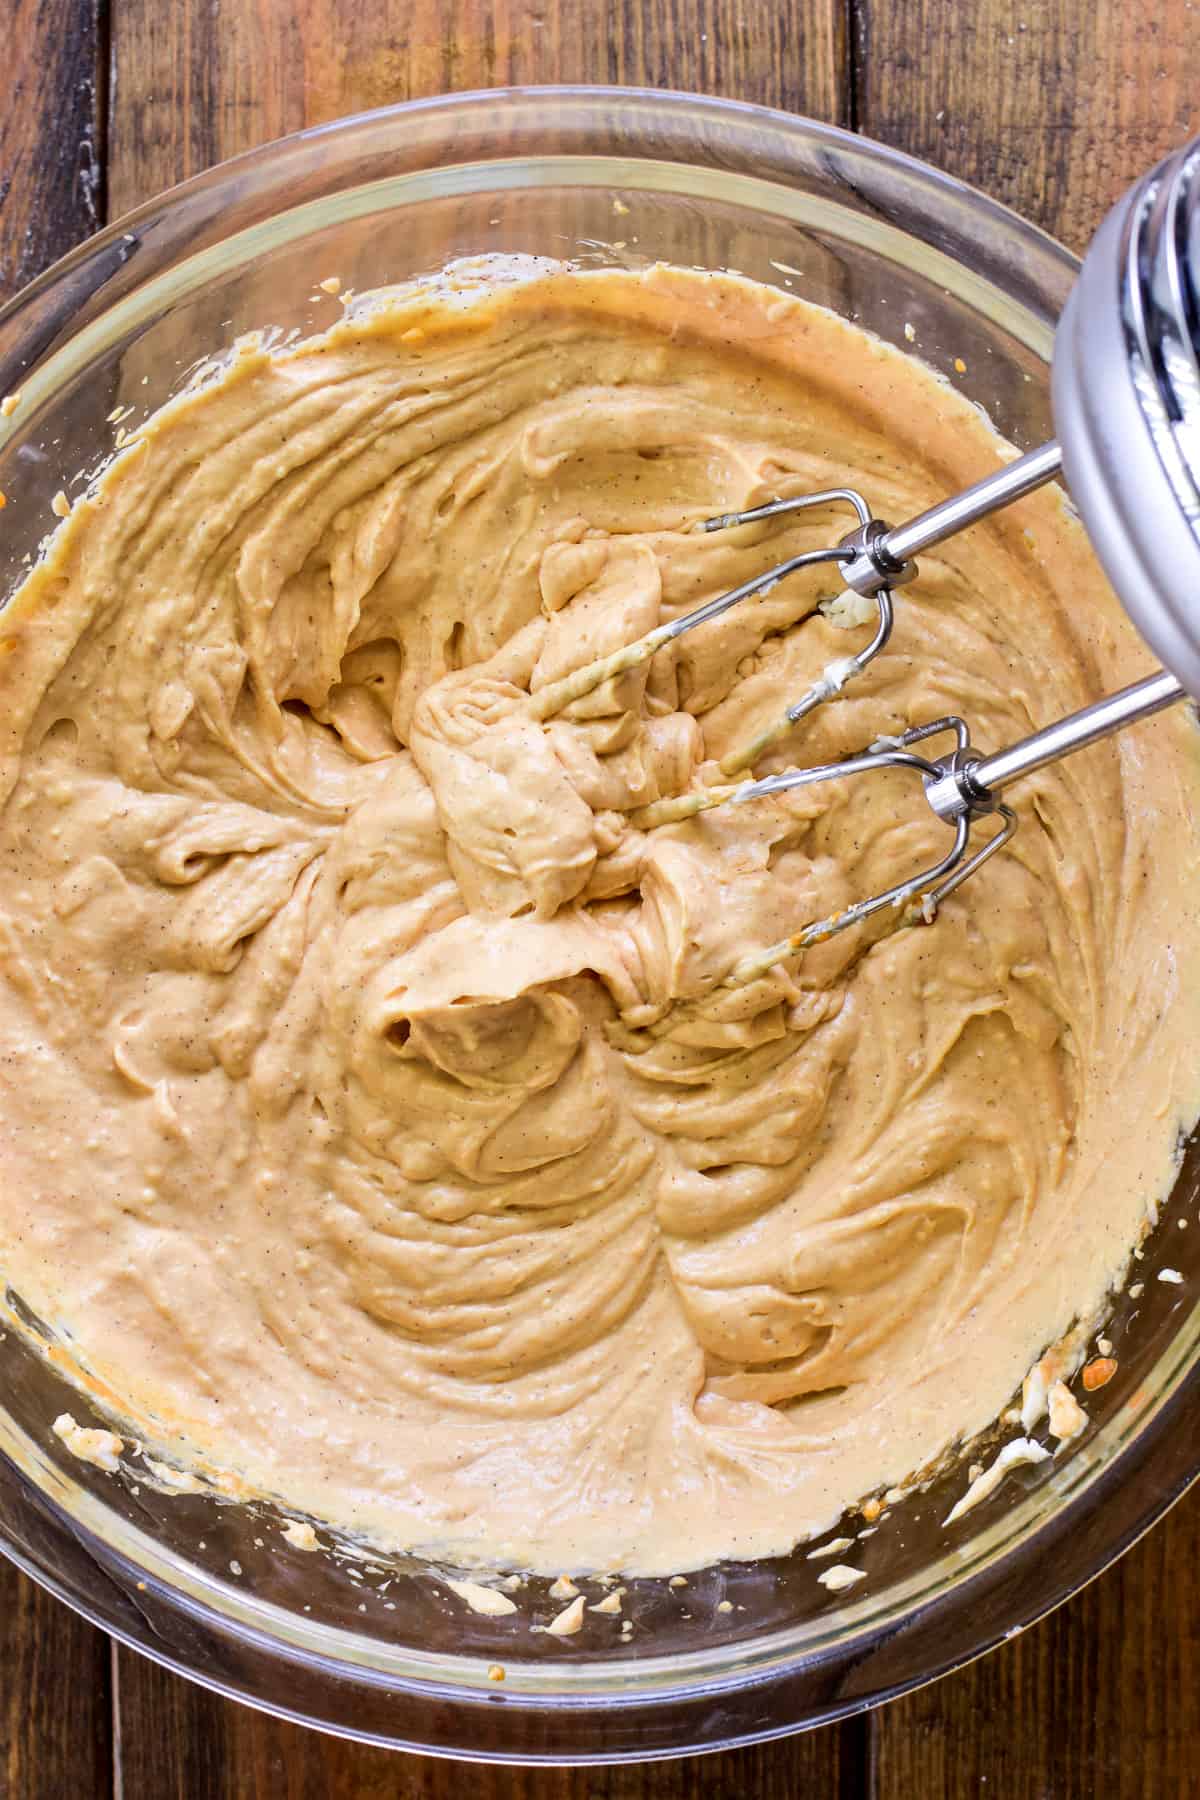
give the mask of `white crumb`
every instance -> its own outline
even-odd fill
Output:
[[[820,601],[818,609],[830,625],[840,630],[853,629],[872,622],[878,617],[878,603],[874,598],[848,589],[834,597]]]
[[[838,1564],[822,1572],[818,1577],[818,1581],[830,1592],[841,1592],[855,1585],[866,1577],[866,1571],[856,1569],[848,1565]]]
[[[146,1457],[145,1462],[148,1469],[161,1484],[174,1492],[191,1494],[204,1492],[204,1484],[194,1475],[186,1471],[180,1470]]]
[[[516,1604],[506,1595],[494,1588],[469,1581],[459,1581],[447,1579],[446,1584],[455,1595],[466,1603],[471,1610],[481,1615],[493,1617],[507,1616],[517,1611]]]
[[[859,671],[859,666],[854,658],[840,658],[827,664],[814,688],[821,691],[825,699],[836,697]]]
[[[617,1589],[600,1601],[589,1606],[588,1611],[604,1615],[615,1615],[621,1613],[624,1589]]]
[[[1048,1381],[1043,1363],[1039,1360],[1030,1370],[1022,1383],[1022,1402],[1020,1412],[1020,1421],[1025,1433],[1029,1433],[1045,1415],[1047,1409]]]
[[[1003,1448],[989,1467],[973,1481],[945,1519],[944,1524],[949,1525],[986,1499],[1000,1484],[1004,1476],[1011,1468],[1024,1464],[1035,1464],[1049,1459],[1051,1453],[1043,1446],[1030,1438],[1022,1437],[1014,1440]]]
[[[843,1536],[836,1539],[807,1553],[806,1560],[818,1560],[842,1554],[846,1549],[850,1548],[853,1540]]]
[[[1058,1380],[1051,1386],[1048,1396],[1049,1426],[1051,1434],[1061,1442],[1069,1442],[1082,1433],[1088,1422],[1087,1415],[1064,1381]]]
[[[583,1596],[579,1595],[544,1628],[548,1634],[563,1637],[575,1635],[582,1629],[585,1602]]]
[[[307,1522],[292,1520],[282,1530],[283,1537],[294,1548],[305,1551],[316,1551],[321,1547],[313,1529]]]
[[[123,1439],[107,1429],[82,1427],[69,1413],[63,1413],[54,1420],[52,1428],[73,1456],[110,1473],[115,1472],[120,1466],[119,1459],[124,1447]]]

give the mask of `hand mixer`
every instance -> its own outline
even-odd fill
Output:
[[[859,493],[846,487],[785,499],[704,521],[701,530],[718,531],[811,507],[842,503],[857,513],[858,526],[834,546],[801,554],[537,692],[533,710],[543,719],[666,645],[807,566],[834,562],[847,591],[841,604],[874,607],[874,637],[859,654],[837,661],[760,736],[723,760],[722,772],[731,776],[747,769],[820,705],[832,700],[880,654],[893,630],[892,590],[916,576],[916,556],[1062,474],[1104,568],[1130,616],[1167,668],[985,757],[972,747],[967,721],[951,715],[876,742],[860,755],[662,799],[631,814],[632,822],[646,828],[805,785],[898,767],[916,774],[932,812],[953,831],[951,846],[936,864],[737,962],[725,985],[751,981],[798,952],[890,907],[902,923],[933,922],[939,904],[1012,837],[1018,817],[998,796],[1017,779],[1200,691],[1200,137],[1153,169],[1113,209],[1093,241],[1056,331],[1051,395],[1059,437],[898,527],[879,520]],[[954,748],[932,759],[914,747],[951,734]],[[972,845],[972,826],[990,816],[999,824],[984,842]]]

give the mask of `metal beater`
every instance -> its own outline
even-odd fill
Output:
[[[862,673],[887,644],[893,624],[892,591],[916,575],[916,556],[1062,474],[1102,564],[1132,620],[1167,668],[986,757],[972,747],[967,722],[951,715],[876,743],[859,756],[665,798],[630,815],[647,828],[808,784],[895,768],[913,771],[933,812],[954,833],[950,848],[935,865],[739,961],[725,985],[751,981],[790,956],[890,907],[904,923],[933,922],[939,903],[1012,837],[1018,817],[999,797],[1013,781],[1200,691],[1200,137],[1150,171],[1113,209],[1093,241],[1056,331],[1051,395],[1059,437],[898,527],[877,519],[860,493],[842,488],[791,498],[705,521],[701,529],[715,531],[835,502],[854,508],[858,526],[833,546],[797,556],[538,692],[534,712],[542,718],[804,566],[835,562],[847,592],[875,602],[875,633],[865,649],[832,665],[767,731],[723,761],[723,772],[734,776]],[[951,733],[954,748],[932,759],[914,747]],[[972,845],[972,826],[990,816],[999,826],[983,843]]]

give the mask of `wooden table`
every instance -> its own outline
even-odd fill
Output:
[[[1079,248],[1125,183],[1200,124],[1190,96],[1200,91],[1200,15],[1189,0],[723,0],[124,0],[8,0],[4,52],[8,76],[0,123],[0,298],[106,220],[206,165],[310,122],[427,93],[511,83],[613,82],[711,91],[855,127],[979,184]],[[7,1567],[0,1568],[0,1792],[11,1800],[249,1796],[285,1800],[440,1800],[469,1787],[480,1800],[682,1800],[683,1796],[903,1800],[972,1794],[1015,1800],[1101,1795],[1106,1799],[1200,1794],[1200,1495],[1194,1494],[1118,1566],[1054,1616],[979,1664],[874,1715],[766,1748],[648,1767],[570,1772],[476,1771],[339,1743],[215,1699],[111,1643]]]

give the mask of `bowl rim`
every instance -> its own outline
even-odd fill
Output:
[[[665,1658],[643,1655],[604,1663],[603,1685],[586,1691],[572,1680],[586,1664],[558,1661],[529,1665],[539,1677],[533,1689],[509,1687],[504,1697],[506,1712],[553,1710],[569,1717],[597,1707],[632,1715],[674,1701],[693,1724],[696,1708],[717,1694],[745,1694],[754,1687],[786,1685],[819,1663],[828,1701],[776,1726],[738,1729],[709,1746],[685,1739],[667,1750],[625,1749],[578,1755],[559,1744],[553,1760],[595,1762],[678,1754],[773,1737],[848,1714],[939,1677],[1033,1622],[1107,1567],[1161,1515],[1200,1473],[1200,1451],[1182,1451],[1176,1422],[1200,1394],[1200,1363],[1194,1353],[1127,1442],[1111,1446],[1051,1517],[1027,1533],[1006,1529],[1032,1507],[1028,1495],[1008,1510],[1000,1544],[960,1580],[919,1603],[887,1635],[891,1656],[928,1632],[939,1644],[932,1665],[926,1647],[910,1666],[885,1674],[867,1640],[880,1632],[879,1620],[845,1632],[832,1649],[795,1652],[786,1668],[738,1669],[690,1682],[646,1686],[647,1671],[662,1662],[678,1670],[713,1654],[703,1651]],[[904,178],[910,188],[967,205],[979,226],[991,219],[1027,244],[1069,283],[1078,260],[1047,233],[979,190],[922,161],[846,129],[748,103],[668,90],[576,84],[483,89],[404,102],[318,124],[244,152],[140,204],[60,259],[0,308],[0,331],[22,316],[29,306],[193,196],[222,194],[250,173],[272,169],[280,186],[288,156],[381,127],[403,129],[411,120],[448,120],[508,106],[556,106],[592,116],[600,104],[681,117],[684,113],[760,131],[767,126],[794,143]],[[160,1663],[213,1689],[288,1718],[369,1741],[399,1743],[435,1754],[484,1756],[489,1760],[540,1761],[545,1757],[491,1745],[475,1751],[355,1728],[270,1702],[240,1682],[215,1680],[164,1649],[152,1630],[143,1638],[65,1578],[50,1558],[0,1537],[0,1549],[75,1610]],[[161,1581],[160,1598],[218,1636],[231,1634],[285,1662],[302,1654]],[[39,1489],[28,1462],[23,1471],[35,1504],[89,1545],[94,1561],[129,1579],[145,1571]],[[325,1653],[318,1659],[345,1680],[434,1692],[427,1677],[382,1675]],[[478,1681],[450,1680],[445,1689],[461,1707],[480,1708],[485,1697]],[[1076,1526],[1103,1501],[1108,1528],[1099,1547]],[[987,1601],[1010,1622],[963,1626],[963,1617]],[[1129,1477],[1135,1470],[1155,1487],[1151,1500],[1135,1499]],[[461,1663],[478,1676],[479,1659],[436,1654],[436,1661],[452,1671]],[[16,1477],[24,1458],[10,1454],[2,1458]],[[620,1679],[637,1675],[623,1694]],[[560,1685],[539,1693],[552,1676]],[[728,1660],[746,1646],[731,1644]]]
[[[1048,232],[979,187],[866,134],[804,115],[750,102],[670,88],[575,83],[571,84],[518,84],[426,96],[343,115],[289,132],[226,158],[136,204],[59,257],[0,306],[0,328],[38,296],[103,250],[115,246],[159,215],[165,207],[222,188],[249,172],[278,164],[282,153],[355,135],[367,127],[412,119],[436,119],[512,103],[589,107],[600,97],[618,104],[662,112],[696,109],[713,120],[742,122],[748,127],[766,122],[788,133],[884,169],[903,172],[914,183],[969,202],[972,207],[991,214],[1045,255],[1057,260],[1071,282],[1079,269],[1080,258]]]

